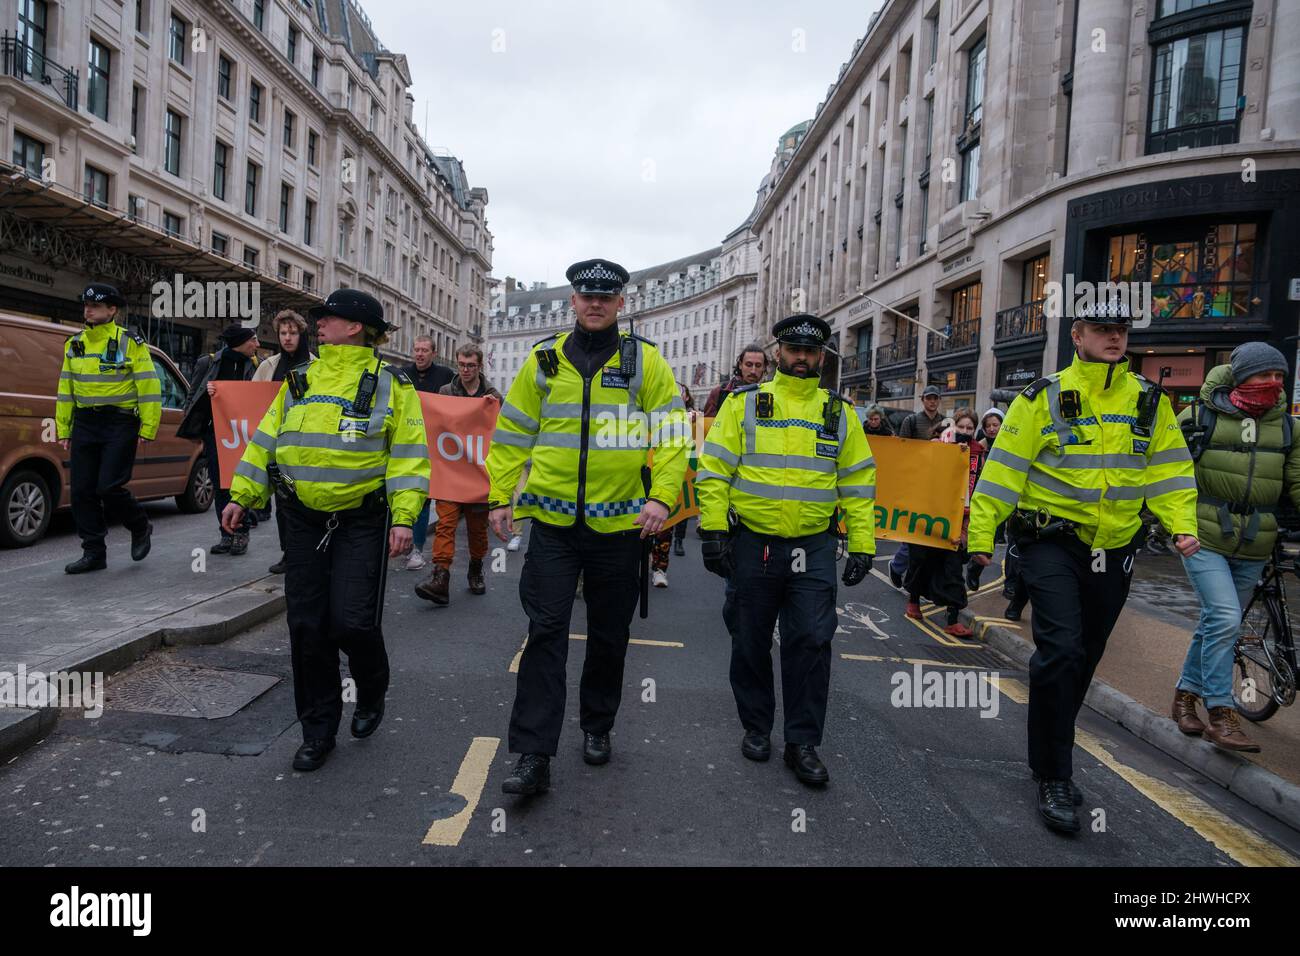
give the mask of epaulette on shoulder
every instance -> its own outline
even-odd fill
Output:
[[[145,339],[139,332],[133,331],[128,333],[131,339],[140,345],[145,345],[147,344]]]
[[[624,338],[630,338],[644,343],[652,347],[657,347],[657,343],[634,332],[620,332],[620,336]]]
[[[409,386],[414,385],[404,369],[394,365],[388,364],[383,364],[382,369],[390,375],[400,384],[404,384]],[[309,367],[310,363],[303,363],[294,370],[305,370]]]
[[[563,333],[559,332],[555,332],[534,343],[530,347],[530,351],[547,342],[558,339],[558,337]]]
[[[756,383],[754,384],[746,385],[735,388],[726,393],[728,396],[735,395],[751,391],[757,391],[760,387],[762,383]]]
[[[850,407],[854,407],[855,403],[852,398],[844,394],[831,389],[824,389],[827,393],[829,399],[837,399]]]
[[[1050,376],[1040,378],[1025,387],[1021,394],[1022,396],[1031,401],[1041,392],[1049,386],[1054,379]]]

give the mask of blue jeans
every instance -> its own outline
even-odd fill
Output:
[[[901,577],[905,576],[907,572],[909,560],[909,544],[903,543],[897,550],[892,557],[888,567],[890,571]]]
[[[1207,708],[1234,706],[1232,694],[1233,647],[1240,630],[1242,613],[1267,561],[1230,558],[1202,547],[1195,555],[1182,559],[1188,577],[1201,603],[1199,622],[1190,644],[1177,687],[1202,697]]]
[[[426,543],[431,500],[426,498],[424,505],[417,518],[413,527],[413,549],[418,552],[422,552]]]

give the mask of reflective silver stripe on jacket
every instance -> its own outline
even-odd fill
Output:
[[[734,467],[739,465],[741,457],[718,443],[710,441],[706,441],[703,448],[703,454],[715,457]]]
[[[978,481],[973,494],[982,494],[1015,506],[1019,503],[1019,493],[986,477],[981,477]]]
[[[502,406],[500,415],[509,421],[519,426],[529,433],[536,433],[540,427],[539,422],[526,414],[516,406],[507,401]]]
[[[744,453],[751,454],[756,450],[756,401],[757,391],[745,392],[744,417],[743,424],[745,439]]]
[[[386,467],[382,465],[360,468],[306,466],[302,465],[286,466],[280,463],[281,471],[296,481],[302,481],[351,485],[384,478],[386,474]]]
[[[829,474],[835,472],[835,460],[809,456],[756,453],[743,455],[740,462],[741,466],[797,469]]]
[[[1030,469],[1029,480],[1041,488],[1066,498],[1081,502],[1090,503],[1100,502],[1102,495],[1101,489],[1091,488],[1081,488],[1070,485],[1035,466]]]
[[[1047,399],[1054,429],[1057,435],[1059,445],[1063,448],[1070,444],[1073,436],[1071,428],[1064,420],[1060,411],[1060,401],[1061,387],[1059,377],[1052,377],[1047,392]]]
[[[523,434],[507,430],[498,425],[491,438],[492,443],[506,445],[528,449],[533,448],[537,441],[537,434]]]
[[[838,500],[839,494],[836,489],[824,489],[769,485],[740,478],[736,478],[732,483],[733,489],[759,497],[775,500],[788,500],[818,503],[833,503]]]
[[[843,478],[875,465],[873,456],[864,459],[855,464],[838,469],[837,474],[837,478]]]

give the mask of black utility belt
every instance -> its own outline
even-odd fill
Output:
[[[1054,515],[1042,507],[1035,510],[1017,509],[1007,518],[1006,525],[1008,531],[1018,544],[1023,544],[1046,540],[1065,534],[1074,535],[1077,523]]]
[[[126,407],[113,405],[96,405],[92,406],[75,406],[74,411],[74,417],[78,415],[89,416],[118,416],[126,418],[139,418],[137,406]]]

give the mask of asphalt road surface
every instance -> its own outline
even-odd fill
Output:
[[[820,791],[802,786],[780,760],[780,711],[769,764],[746,761],[728,680],[729,640],[721,618],[723,583],[703,570],[693,529],[684,558],[673,557],[668,590],[652,590],[649,619],[634,619],[611,763],[594,769],[581,762],[576,696],[584,648],[585,606],[576,604],[570,644],[568,712],[549,794],[534,798],[507,797],[499,790],[515,759],[504,750],[518,656],[527,630],[516,589],[524,553],[497,553],[505,568],[489,575],[486,597],[466,590],[464,538],[452,576],[452,606],[439,610],[411,593],[424,572],[390,571],[385,627],[393,674],[385,721],[373,738],[359,742],[347,736],[348,705],[338,747],[320,772],[300,774],[289,766],[300,737],[294,714],[286,629],[282,617],[219,646],[163,650],[109,680],[107,710],[98,720],[65,716],[47,739],[0,769],[0,865],[924,865],[1215,866],[1296,864],[1300,837],[1090,711],[1082,712],[1075,779],[1085,793],[1084,832],[1071,839],[1052,834],[1036,818],[1034,789],[1025,761],[1025,674],[976,643],[959,641],[902,617],[903,597],[878,576],[838,593],[842,627],[835,642],[827,733],[821,751],[832,781]],[[920,669],[922,685],[953,675],[947,706],[898,706]]]

